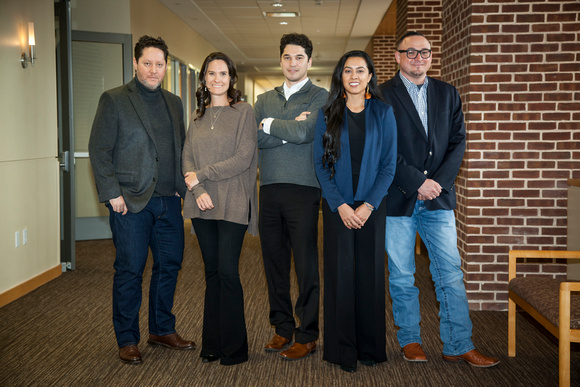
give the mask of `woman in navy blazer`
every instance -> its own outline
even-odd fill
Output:
[[[396,164],[396,124],[392,108],[382,101],[378,90],[374,66],[369,56],[364,51],[352,51],[345,54],[339,61],[334,70],[329,98],[318,117],[314,142],[314,154],[315,170],[322,189],[324,253],[324,360],[341,365],[341,369],[350,372],[356,371],[357,359],[364,365],[373,366],[386,360],[385,313],[385,266],[384,249],[386,209],[385,198],[394,176]]]

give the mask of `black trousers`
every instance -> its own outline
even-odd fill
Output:
[[[371,215],[363,227],[357,230],[345,228],[338,212],[332,212],[325,199],[322,200],[324,236],[324,347],[323,359],[333,363],[345,365],[356,365],[357,360],[374,360],[378,362],[386,361],[385,280],[385,254],[384,250],[386,217],[386,206],[384,200]],[[354,202],[353,210],[364,202]]]
[[[247,225],[239,224],[221,220],[208,220],[193,218],[192,223],[199,242],[205,267],[206,290],[205,295],[201,356],[211,355],[220,357],[221,364],[228,365],[237,364],[248,360],[248,348],[247,333],[245,321],[243,292],[239,276],[239,258]]]
[[[260,187],[259,224],[260,238],[270,304],[270,323],[276,327],[276,333],[290,340],[295,334],[295,341],[302,344],[317,340],[319,335],[319,268],[317,242],[318,221],[320,204],[320,189],[292,184],[273,184]],[[290,289],[291,254],[293,253],[299,292],[293,313]],[[300,322],[297,328],[294,318],[294,311]]]

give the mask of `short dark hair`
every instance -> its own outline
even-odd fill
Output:
[[[294,33],[290,33],[282,36],[280,43],[280,58],[283,54],[284,50],[287,45],[295,45],[303,47],[308,58],[310,59],[312,56],[313,46],[311,40],[307,36],[303,34]]]
[[[157,48],[163,51],[164,55],[165,62],[167,63],[168,55],[168,48],[164,40],[160,37],[156,38],[146,35],[140,37],[134,48],[134,57],[137,62],[142,55],[145,48],[152,47]]]
[[[408,37],[415,36],[420,36],[425,38],[429,43],[431,46],[431,42],[421,33],[414,31],[408,31],[397,41],[396,46],[398,50],[400,46],[404,40],[405,39]]]

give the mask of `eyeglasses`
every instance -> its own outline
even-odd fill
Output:
[[[414,59],[416,58],[419,53],[422,59],[426,59],[430,58],[432,51],[431,49],[423,49],[419,51],[420,50],[412,49],[409,49],[405,50],[396,50],[400,53],[406,53],[408,59]]]

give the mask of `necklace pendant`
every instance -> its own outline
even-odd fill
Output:
[[[212,131],[214,128],[213,124],[210,128]]]

